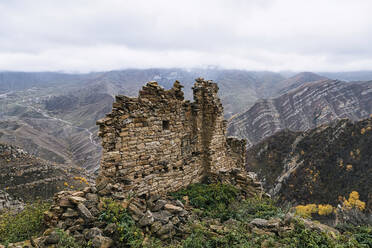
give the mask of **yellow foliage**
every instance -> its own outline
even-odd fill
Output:
[[[364,210],[366,206],[365,202],[359,200],[359,193],[356,191],[352,191],[349,196],[349,199],[347,200],[345,199],[343,203],[343,207],[347,209],[357,208],[358,209],[362,211]]]
[[[67,182],[64,182],[64,186],[68,187],[69,186]]]
[[[332,206],[328,204],[324,204],[326,205],[319,204],[318,207],[318,214],[321,215],[330,215],[333,211],[334,210],[333,206]]]
[[[335,208],[331,205],[327,204],[318,204],[320,205],[312,204],[308,204],[306,205],[300,205],[296,206],[296,214],[304,218],[310,218],[312,214],[314,214],[316,213],[323,216],[332,214]]]
[[[362,128],[360,132],[362,135],[365,134],[366,130],[365,128]]]
[[[296,214],[302,217],[306,218],[310,218],[312,213],[317,213],[317,205],[315,204],[308,204],[306,205],[300,205],[296,206]]]
[[[360,196],[358,192],[356,191],[352,191],[349,196],[349,201],[354,201],[358,200]]]
[[[83,177],[79,177],[75,176],[74,178],[75,180],[79,180],[81,182],[79,183],[84,183],[88,185],[87,179]]]

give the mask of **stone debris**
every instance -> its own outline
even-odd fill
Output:
[[[116,224],[107,224],[98,220],[100,213],[97,209],[101,209],[102,202],[99,195],[93,196],[96,190],[95,186],[84,189],[84,195],[79,196],[79,201],[73,196],[75,193],[71,191],[62,191],[55,195],[50,210],[44,213],[44,221],[50,229],[57,228],[65,230],[77,240],[84,241],[91,241],[94,247],[113,247],[114,243],[112,239],[116,231]],[[167,239],[177,235],[184,235],[183,231],[183,227],[189,219],[191,212],[177,200],[171,198],[158,195],[153,195],[150,199],[132,198],[125,205],[133,219],[137,221],[137,225],[142,228],[145,234],[155,236],[161,239]],[[50,234],[45,235],[44,239],[39,242],[40,247],[56,243],[55,232],[50,232]],[[65,204],[67,200],[71,204]]]

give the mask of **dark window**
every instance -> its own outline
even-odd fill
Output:
[[[169,120],[163,120],[162,123],[163,130],[169,130]]]

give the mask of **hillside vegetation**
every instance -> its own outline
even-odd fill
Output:
[[[355,122],[345,119],[304,132],[283,131],[267,139],[250,149],[247,153],[247,170],[255,171],[264,183],[265,188],[273,194],[278,196],[282,202],[290,202],[294,204],[308,204],[308,203],[337,205],[342,203],[344,198],[354,191],[359,192],[361,201],[366,202],[366,208],[371,211],[372,166],[372,155],[370,151],[372,143],[372,117],[361,121]]]
[[[35,204],[28,207],[22,212],[16,215],[3,214],[0,219],[0,243],[5,244],[12,242],[32,239],[32,242],[43,247],[164,247],[172,248],[237,247],[333,247],[341,248],[346,247],[372,247],[372,228],[367,226],[361,227],[347,225],[339,226],[335,229],[295,216],[287,210],[277,207],[276,203],[268,198],[257,197],[244,199],[237,188],[229,185],[219,184],[196,184],[171,194],[173,198],[181,200],[191,217],[185,226],[183,232],[176,235],[171,239],[161,240],[145,233],[139,226],[127,205],[107,198],[100,199],[101,205],[97,223],[103,223],[108,226],[104,229],[104,234],[110,237],[102,237],[99,228],[94,229],[99,238],[95,238],[91,241],[78,241],[71,230],[64,231],[60,229],[49,229],[45,231],[43,237],[35,239],[36,236],[44,231],[45,227],[40,218],[40,213],[45,210],[45,204]],[[26,244],[31,241],[27,241],[18,244]],[[10,221],[13,225],[7,225]]]

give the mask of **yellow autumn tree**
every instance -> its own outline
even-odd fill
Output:
[[[344,208],[349,209],[355,208],[361,210],[359,211],[363,211],[364,210],[366,206],[365,202],[359,200],[359,193],[356,191],[352,191],[349,196],[349,199],[344,199],[343,206]]]
[[[312,213],[317,213],[317,205],[315,204],[309,204],[305,205],[300,205],[296,206],[296,214],[304,218],[310,218]]]
[[[325,216],[332,214],[334,212],[334,208],[332,205],[326,204],[318,204],[320,205],[312,204],[308,204],[306,205],[300,205],[296,206],[296,214],[304,218],[310,218],[312,214],[316,214],[317,213],[318,215]]]
[[[318,214],[322,216],[324,216],[332,214],[334,210],[334,207],[328,204],[322,205],[324,204],[319,204],[318,207]]]

